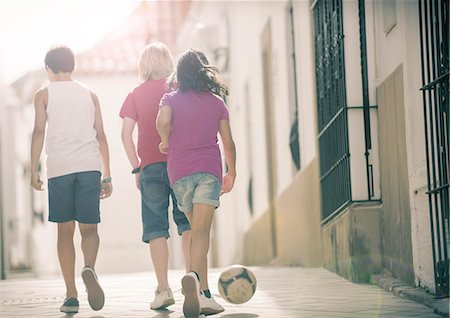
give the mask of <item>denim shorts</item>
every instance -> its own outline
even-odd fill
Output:
[[[178,202],[178,206],[180,210],[186,213],[193,212],[193,203],[198,203],[207,204],[217,208],[220,204],[219,198],[221,190],[221,183],[216,176],[206,172],[202,172],[179,178],[173,185],[173,190],[176,196]]]
[[[49,215],[48,220],[52,222],[66,222],[75,220],[81,223],[92,224],[96,224],[100,222],[100,212],[99,207],[100,203],[101,175],[100,171],[89,171],[85,172],[79,172],[48,179]]]
[[[177,202],[170,186],[167,171],[167,163],[162,162],[148,165],[140,172],[140,186],[141,194],[142,214],[143,230],[142,241],[146,243],[156,238],[162,237],[169,238],[169,221],[168,217],[169,201],[169,197],[172,197],[173,209],[173,218],[177,226],[177,230],[179,235],[190,229],[189,223],[186,217],[178,208]]]

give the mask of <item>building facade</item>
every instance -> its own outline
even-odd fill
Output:
[[[84,54],[78,56],[80,68],[78,78],[98,93],[103,106],[107,133],[111,141],[112,165],[117,193],[127,193],[128,197],[112,198],[104,203],[105,210],[116,214],[104,218],[109,230],[105,234],[105,268],[124,251],[147,258],[147,251],[130,249],[139,236],[139,218],[127,230],[136,237],[124,239],[116,234],[129,219],[126,211],[138,211],[138,194],[127,190],[133,187],[119,135],[121,122],[117,114],[124,96],[137,83],[134,67],[138,51],[151,39],[176,43],[171,48],[176,56],[191,46],[203,50],[229,86],[231,94],[226,100],[231,116],[231,124],[237,148],[238,177],[233,192],[222,197],[222,203],[214,222],[210,256],[212,266],[222,267],[236,262],[252,265],[274,265],[323,266],[355,282],[369,282],[372,274],[387,273],[410,284],[422,287],[439,296],[448,296],[449,202],[449,145],[448,52],[449,0],[374,1],[368,0],[330,0],[282,1],[195,1],[189,6],[175,2],[156,2],[162,15],[176,24],[162,23],[148,12],[145,2],[129,19],[129,25],[142,21],[143,26],[113,34]],[[2,110],[1,148],[2,204],[2,272],[10,273],[12,268],[28,270],[39,267],[35,254],[56,258],[33,245],[50,230],[43,220],[46,212],[46,197],[32,192],[28,184],[28,145],[32,124],[31,93],[44,82],[44,73],[35,72],[4,91],[9,103]],[[174,268],[181,264],[181,253],[175,252]],[[145,259],[136,259],[135,264],[150,263]],[[127,263],[123,270],[137,267]]]
[[[317,0],[299,1],[195,2],[177,39],[180,50],[195,46],[204,51],[220,69],[230,88],[231,94],[227,99],[238,153],[238,176],[234,192],[225,197],[216,219],[212,257],[216,267],[231,263],[323,266],[355,282],[369,282],[372,274],[386,272],[410,284],[422,287],[440,295],[448,294],[448,97],[448,1],[412,1]]]

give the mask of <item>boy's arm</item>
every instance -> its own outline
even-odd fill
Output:
[[[171,128],[171,124],[172,110],[170,106],[164,105],[160,107],[157,117],[156,122],[156,127],[159,134],[161,138],[161,143],[159,144],[159,148],[161,152],[161,153],[166,154],[168,153],[168,149],[169,139]]]
[[[34,189],[39,190],[43,190],[42,187],[43,183],[40,179],[39,173],[38,173],[40,157],[42,150],[44,142],[46,121],[47,118],[46,113],[46,105],[48,97],[48,93],[46,87],[36,92],[34,98],[35,116],[35,120],[31,143],[31,185]]]
[[[111,177],[109,155],[109,149],[106,136],[104,132],[102,117],[98,98],[95,94],[91,92],[91,96],[94,103],[95,109],[95,118],[94,127],[97,132],[97,139],[99,143],[100,148],[100,152],[102,159],[102,171],[103,169],[102,178],[102,187],[100,196],[101,200],[110,196],[112,192],[112,184],[110,178]],[[103,182],[105,179],[110,181],[106,182]]]
[[[121,136],[123,145],[128,158],[133,170],[140,165],[138,157],[136,153],[136,148],[133,139],[133,132],[136,122],[136,121],[128,117],[124,117],[123,120],[122,131]],[[138,171],[135,175],[136,179],[136,185],[139,190],[140,188],[140,184],[139,180],[140,174]]]
[[[220,121],[219,133],[223,144],[226,162],[228,170],[226,174],[223,179],[223,182],[221,194],[225,193],[230,192],[233,187],[236,176],[236,150],[234,142],[232,137],[230,125],[229,120],[223,120]]]

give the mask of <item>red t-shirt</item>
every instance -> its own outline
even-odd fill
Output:
[[[138,132],[138,138],[137,151],[141,161],[141,169],[151,164],[159,162],[167,162],[167,156],[160,152],[158,146],[161,140],[156,128],[156,119],[159,109],[159,104],[162,96],[167,92],[166,83],[166,78],[159,80],[152,80],[144,82],[129,93],[121,108],[120,115],[121,118],[128,117],[137,122]]]

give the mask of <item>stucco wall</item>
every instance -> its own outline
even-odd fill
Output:
[[[290,29],[289,22],[288,1],[194,2],[188,15],[188,19],[179,34],[177,51],[181,52],[189,47],[197,47],[205,51],[214,65],[213,48],[224,47],[228,48],[229,68],[223,75],[231,91],[226,101],[230,111],[231,126],[237,149],[237,178],[233,192],[221,197],[221,207],[216,215],[213,233],[213,245],[221,251],[211,253],[215,265],[221,266],[240,261],[268,263],[273,257],[271,243],[271,224],[269,213],[267,151],[267,130],[265,122],[262,53],[262,36],[264,28],[270,23],[271,47],[273,71],[269,76],[272,82],[274,115],[272,119],[275,144],[274,150],[276,183],[275,203],[276,213],[280,218],[281,228],[308,221],[307,217],[319,217],[320,210],[317,203],[319,191],[310,196],[306,202],[297,200],[305,193],[311,193],[309,188],[305,190],[307,184],[315,185],[318,181],[311,180],[317,167],[317,156],[314,65],[310,4],[306,1],[294,1],[295,44],[297,61],[297,79],[300,137],[300,150],[302,162],[302,170],[298,172],[294,169],[289,147],[289,137],[294,107],[292,103],[293,85],[291,75],[291,56],[289,50]],[[304,240],[300,242],[293,240],[288,244],[290,233],[280,230],[282,246],[277,246],[283,257],[291,253],[285,262],[301,263]],[[253,195],[253,207],[249,207],[249,197]],[[248,190],[252,179],[253,191]],[[306,231],[302,235],[312,235]],[[294,197],[294,203],[288,203]],[[307,258],[316,258],[308,254]]]
[[[318,161],[314,160],[299,172],[291,184],[278,198],[275,205],[275,212],[277,256],[272,255],[271,222],[269,212],[265,212],[250,228],[245,234],[244,255],[245,262],[251,265],[271,264],[282,265],[296,265],[309,267],[322,265],[322,251],[320,227],[320,209],[318,171]]]
[[[277,250],[278,254],[276,260],[277,264],[288,265],[298,265],[307,267],[318,266],[322,266],[322,242],[320,228],[320,199],[319,176],[318,160],[316,159],[300,171],[291,184],[279,197],[276,203],[276,216]]]
[[[373,1],[374,13],[374,22],[376,34],[376,55],[377,61],[376,75],[378,87],[401,63],[403,66],[405,131],[408,173],[409,195],[411,218],[411,229],[415,284],[424,287],[434,289],[434,277],[431,247],[431,239],[427,198],[425,194],[427,182],[426,177],[425,145],[423,116],[422,96],[420,90],[421,82],[418,4],[418,0],[396,1],[396,24],[389,33],[384,33],[383,22],[383,1]]]
[[[381,205],[354,204],[348,208],[337,218],[332,220],[322,227],[323,253],[324,263],[324,267],[352,281],[364,283],[368,283],[372,274],[380,272],[381,268],[380,237],[379,220],[381,209]]]

